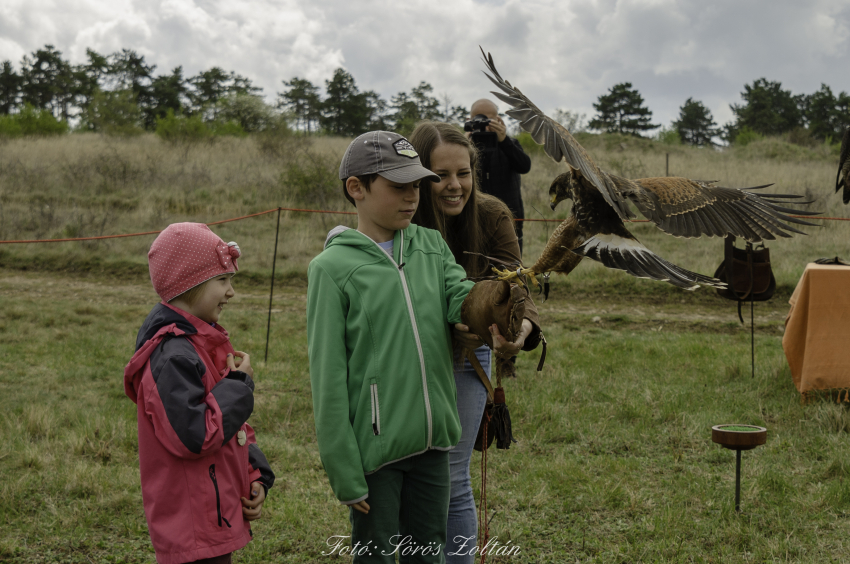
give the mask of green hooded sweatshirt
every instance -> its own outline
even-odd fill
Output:
[[[340,226],[329,232],[324,251],[311,261],[308,271],[307,319],[310,372],[315,420],[320,456],[335,495],[342,503],[351,504],[368,498],[365,476],[388,464],[432,449],[449,450],[457,444],[461,431],[456,404],[450,325],[461,322],[461,305],[473,285],[465,276],[439,232],[412,225],[395,233],[392,257],[361,232]]]

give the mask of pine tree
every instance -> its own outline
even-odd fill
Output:
[[[712,139],[719,134],[719,129],[713,119],[711,112],[699,101],[688,98],[680,109],[679,118],[672,123],[673,127],[677,132],[682,143],[701,146],[713,144]]]
[[[278,106],[290,112],[296,121],[296,128],[303,130],[309,134],[317,129],[321,110],[321,101],[318,87],[312,84],[309,80],[294,77],[289,81],[283,81],[283,85],[288,89],[284,92],[278,94]]]
[[[158,75],[151,81],[148,105],[144,109],[143,121],[146,129],[154,130],[158,119],[166,118],[170,109],[176,116],[182,114],[188,104],[188,87],[186,79],[184,79],[182,65],[173,69],[170,75]]]
[[[440,101],[432,95],[433,87],[423,80],[419,85],[411,89],[410,94],[401,92],[391,99],[391,107],[395,110],[391,117],[395,131],[403,135],[407,135],[412,132],[418,122],[422,120],[432,120],[441,118]]]
[[[805,117],[809,131],[814,138],[824,140],[828,137],[834,140],[840,139],[846,122],[850,119],[849,115],[839,110],[839,99],[848,97],[845,92],[841,92],[838,97],[833,94],[830,87],[822,83],[820,89],[812,94],[805,97]]]
[[[50,110],[54,115],[67,121],[70,114],[70,108],[75,96],[75,80],[72,67],[52,45],[45,45],[44,49],[39,49],[30,55],[25,55],[21,64],[21,93],[22,103],[31,104],[34,108]]]
[[[322,114],[320,120],[322,127],[328,132],[336,135],[355,136],[367,131],[372,111],[366,93],[360,93],[353,76],[342,68],[338,68],[334,72],[332,79],[325,81],[326,87],[326,97],[322,104]]]
[[[764,77],[754,81],[752,85],[745,85],[745,91],[740,94],[744,100],[745,104],[731,104],[730,107],[736,118],[736,122],[730,130],[730,134],[735,135],[736,131],[745,127],[762,135],[780,135],[803,125],[803,113],[800,107],[804,101],[804,96],[795,96],[788,90],[782,90],[780,82],[767,81]]]
[[[0,114],[7,115],[17,108],[19,104],[19,98],[22,81],[21,76],[17,74],[9,60],[3,62],[0,68]]]
[[[630,82],[617,84],[609,90],[609,94],[600,96],[597,103],[592,104],[598,113],[588,124],[590,128],[612,133],[629,134],[639,136],[641,132],[654,129],[660,126],[651,123],[652,112],[647,108],[643,106],[644,100],[637,90],[633,88]]]
[[[257,95],[262,89],[253,85],[251,80],[232,71],[228,73],[219,67],[213,67],[187,80],[192,87],[189,96],[192,106],[192,110],[196,113],[200,113],[209,121],[217,121],[221,102],[224,98],[233,95],[244,94]]]

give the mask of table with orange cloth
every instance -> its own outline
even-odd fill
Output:
[[[791,307],[785,322],[785,332],[782,342],[795,386],[802,395],[801,400],[805,402],[808,392],[823,390],[839,390],[838,397],[847,401],[850,396],[850,267],[839,265],[822,265],[809,262],[789,301]]]

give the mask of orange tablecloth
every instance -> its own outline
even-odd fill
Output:
[[[788,361],[795,386],[805,399],[807,392],[818,390],[845,390],[842,399],[850,397],[850,267],[837,265],[823,265],[809,263],[789,301],[791,308],[785,322],[786,328],[782,343]]]

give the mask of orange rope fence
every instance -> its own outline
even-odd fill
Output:
[[[144,232],[127,234],[121,234],[87,237],[52,239],[20,240],[12,240],[0,241],[0,244],[47,243],[85,241],[142,236],[158,234],[162,230]],[[206,223],[206,225],[216,225],[246,219],[280,211],[348,215],[356,215],[356,212],[352,212],[328,210],[320,210],[278,207],[272,209],[238,217]],[[850,218],[832,217],[819,217],[790,215],[794,218],[839,221],[850,221]],[[538,219],[528,218],[522,219],[518,218],[514,221],[531,222],[563,222],[565,219]],[[628,220],[634,223],[646,223],[650,220]]]

